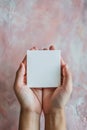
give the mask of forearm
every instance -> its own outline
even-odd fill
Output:
[[[66,130],[66,126],[65,115],[64,109],[59,109],[58,111],[48,114],[45,115],[45,130]]]
[[[20,114],[19,125],[19,130],[39,130],[40,128],[40,115],[34,112],[29,112],[25,110],[21,110]]]

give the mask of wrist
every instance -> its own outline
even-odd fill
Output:
[[[23,113],[26,115],[32,117],[30,116],[35,116],[40,117],[40,114],[34,111],[30,111],[30,110],[25,108],[21,108],[20,110],[22,114]]]
[[[50,129],[48,130],[54,130],[52,129],[58,130],[58,129],[62,130],[66,130],[66,126],[65,117],[65,112],[64,108],[58,108],[57,110],[53,111],[49,112],[51,113],[46,113],[45,116],[45,122],[46,126],[45,124],[46,130]]]
[[[20,105],[20,111],[24,112],[28,114],[35,114],[39,116],[41,115],[41,112],[40,112],[36,110],[34,109],[36,108],[31,108],[27,106],[24,106]]]
[[[64,107],[60,108],[56,108],[52,109],[47,112],[44,113],[45,116],[50,115],[56,115],[57,114],[58,115],[60,113],[64,113],[65,109]]]
[[[27,130],[31,129],[34,130],[38,130],[40,126],[40,114],[36,113],[37,112],[32,112],[28,110],[24,109],[21,109],[20,113],[20,117],[19,130]]]

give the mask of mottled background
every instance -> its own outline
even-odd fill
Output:
[[[73,92],[66,108],[67,130],[87,130],[87,55],[87,0],[0,0],[0,130],[18,130],[19,105],[13,91],[13,84],[15,76],[15,73],[21,61],[26,53],[26,50],[31,48],[32,46],[36,46],[40,48],[47,47],[51,44],[55,45],[57,49],[62,49],[62,55],[66,62],[68,63],[73,75]],[[42,117],[41,124],[41,130],[43,130],[44,125],[44,121]]]

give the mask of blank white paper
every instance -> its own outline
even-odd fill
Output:
[[[60,65],[60,50],[28,50],[27,53],[27,85],[31,88],[42,88],[57,87],[60,85],[61,72]]]

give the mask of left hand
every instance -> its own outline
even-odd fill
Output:
[[[16,95],[18,99],[22,109],[24,110],[28,110],[30,112],[34,112],[40,114],[42,110],[42,89],[38,89],[38,88],[33,89],[29,88],[29,87],[26,83],[26,55],[20,66],[16,74],[16,76],[14,84],[14,90]],[[36,48],[34,47],[30,50],[36,50]]]

